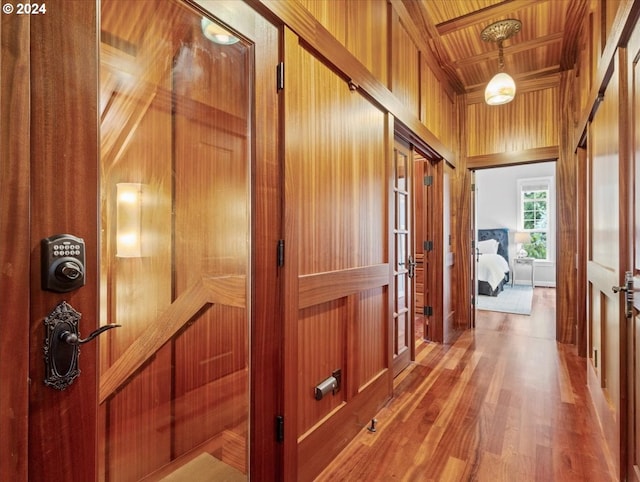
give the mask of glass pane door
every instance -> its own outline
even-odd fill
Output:
[[[130,481],[148,477],[171,480],[205,480],[245,479],[248,471],[249,355],[250,168],[252,47],[217,22],[176,0],[101,0],[100,99],[101,139],[101,202],[100,303],[101,324],[117,323],[122,326],[100,342],[100,385],[101,435],[100,472],[105,481]]]
[[[395,240],[395,283],[393,323],[394,341],[393,349],[394,365],[394,374],[398,373],[410,363],[412,355],[411,350],[413,335],[413,328],[411,303],[413,298],[412,293],[412,279],[414,264],[411,242],[411,201],[409,188],[410,184],[410,150],[397,142],[394,151],[394,180],[395,218],[394,236]]]

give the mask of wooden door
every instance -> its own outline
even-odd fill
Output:
[[[628,74],[630,95],[629,101],[630,153],[630,167],[627,171],[625,179],[628,192],[632,199],[633,209],[627,212],[629,230],[626,237],[629,241],[628,252],[628,264],[633,268],[629,270],[633,277],[633,284],[636,288],[640,287],[640,63],[640,26],[636,25],[629,41],[627,55]],[[627,480],[640,482],[640,296],[635,292],[633,308],[627,323],[627,375],[626,379],[628,407],[627,412],[627,442],[626,446],[627,460],[626,468],[627,472]]]
[[[273,73],[278,61],[278,31],[243,3],[201,0],[198,7],[181,1],[153,0],[144,1],[102,0],[99,13],[93,2],[66,2],[39,18],[34,43],[47,46],[32,57],[32,135],[31,170],[40,173],[31,188],[31,205],[39,211],[31,220],[32,238],[31,309],[29,423],[29,478],[33,480],[130,480],[174,474],[180,481],[209,477],[273,479],[279,477],[273,419],[278,412],[279,346],[279,289],[272,254],[280,234],[276,81]],[[122,326],[81,347],[80,375],[62,391],[43,385],[43,318],[63,299],[81,313],[80,334],[86,337],[94,328],[115,322]],[[65,294],[40,290],[39,241],[48,235],[68,232],[82,237],[87,245],[86,286]]]
[[[414,328],[413,283],[415,269],[415,254],[413,250],[412,228],[413,222],[413,200],[411,191],[413,180],[412,171],[413,165],[410,147],[399,141],[395,142],[393,169],[394,173],[394,186],[393,191],[395,224],[393,233],[394,241],[395,261],[394,276],[395,284],[393,316],[393,370],[394,376],[401,372],[415,357]]]
[[[617,54],[613,73],[604,93],[604,98],[589,128],[588,140],[589,152],[589,186],[587,238],[588,242],[587,265],[588,357],[588,383],[607,443],[614,460],[616,472],[620,475],[625,469],[622,461],[626,418],[625,395],[625,349],[626,341],[624,307],[621,295],[613,293],[612,287],[622,285],[627,264],[628,247],[625,239],[628,210],[626,189],[620,189],[626,181],[628,157],[625,150],[619,147],[625,144],[621,122],[621,114],[625,101],[625,95],[621,88],[621,71],[626,70]]]

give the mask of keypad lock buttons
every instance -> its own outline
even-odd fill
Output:
[[[85,282],[85,245],[83,239],[69,234],[59,234],[41,240],[42,276],[42,289],[57,292],[69,292],[84,286]]]

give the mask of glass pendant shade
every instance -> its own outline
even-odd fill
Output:
[[[488,105],[498,105],[505,104],[513,100],[515,96],[516,90],[515,82],[511,76],[503,72],[500,72],[495,75],[487,85],[485,91],[485,100]]]

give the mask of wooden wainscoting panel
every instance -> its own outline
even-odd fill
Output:
[[[347,322],[355,324],[354,342],[350,349],[352,365],[347,374],[347,382],[352,388],[350,396],[360,392],[370,383],[379,376],[382,371],[388,368],[387,341],[387,287],[382,287],[361,292],[357,298],[357,318]]]
[[[344,402],[345,394],[343,390],[335,394],[331,393],[320,400],[314,399],[315,387],[330,376],[334,370],[339,369],[346,373],[345,366],[346,350],[348,322],[347,317],[347,298],[337,300],[301,310],[298,322],[298,388],[297,401],[298,411],[297,430],[300,437]]]

